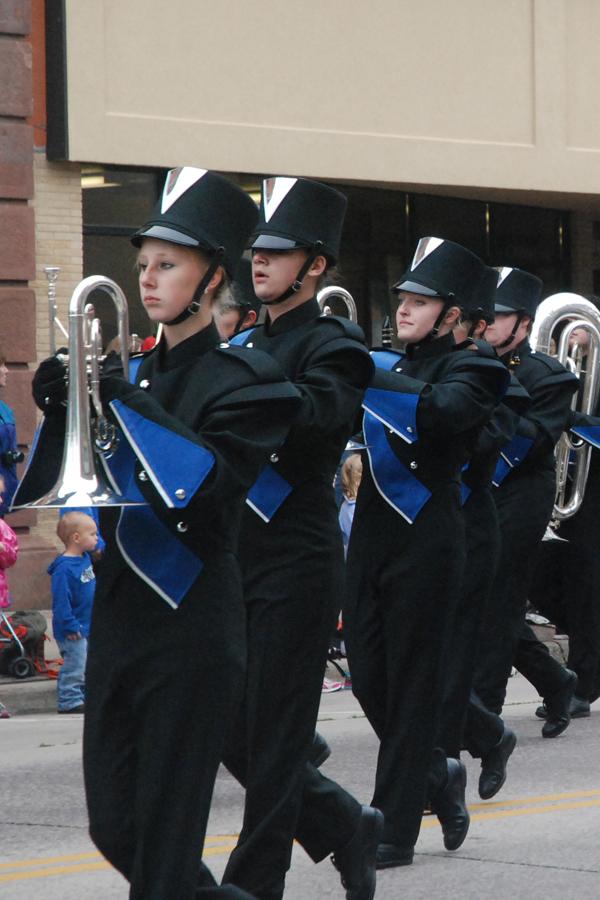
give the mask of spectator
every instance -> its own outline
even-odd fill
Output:
[[[57,533],[66,550],[54,560],[48,569],[52,582],[53,633],[64,661],[58,677],[58,713],[83,713],[85,694],[85,670],[87,655],[87,645],[95,587],[95,577],[90,554],[96,549],[98,542],[97,524],[92,517],[80,511],[71,511],[61,517],[57,526]]]
[[[343,497],[339,512],[339,521],[344,543],[344,553],[346,557],[354,513],[356,499],[362,475],[362,459],[360,453],[353,453],[344,461],[341,471],[341,477]]]
[[[15,564],[19,549],[18,540],[14,531],[4,520],[0,518],[0,609],[6,609],[10,604],[8,581],[6,570]],[[0,475],[0,503],[3,502],[5,487],[5,479]]]

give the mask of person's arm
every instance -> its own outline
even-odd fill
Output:
[[[52,575],[52,605],[54,628],[68,636],[75,634],[81,635],[81,624],[73,614],[72,603],[72,586],[68,573],[60,565]]]
[[[356,325],[341,323],[335,319],[329,321],[325,317],[315,330],[307,347],[301,370],[292,381],[300,396],[301,404],[294,425],[299,427],[314,428],[327,432],[347,427],[350,433],[365,391],[373,377],[374,366],[367,348],[362,339],[362,332]]]
[[[259,350],[213,350],[216,386],[211,401],[206,403],[196,432],[168,412],[148,393],[115,376],[101,380],[102,400],[122,429],[124,437],[136,456],[136,484],[144,498],[167,525],[176,530],[184,509],[186,523],[207,525],[233,499],[238,500],[252,485],[271,454],[281,445],[297,412],[299,404],[298,392],[284,378],[277,363]]]
[[[14,565],[17,560],[19,548],[17,536],[11,528],[2,520],[0,520],[0,540],[1,544],[0,557],[0,568],[6,569]]]

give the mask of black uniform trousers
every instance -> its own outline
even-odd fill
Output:
[[[555,491],[555,478],[552,468],[539,470],[524,467],[510,474],[494,494],[498,513],[501,538],[500,556],[485,616],[474,684],[475,690],[485,705],[494,712],[500,714],[505,698],[507,685],[518,644],[523,632],[528,591],[533,572],[537,550],[551,516]]]
[[[452,628],[445,668],[445,682],[443,702],[440,714],[437,745],[444,749],[447,757],[459,758],[463,742],[465,725],[485,609],[497,565],[500,547],[500,537],[497,512],[490,488],[480,487],[473,490],[463,507],[466,533],[466,562],[460,595]]]
[[[411,526],[397,512],[371,494],[368,500],[360,492],[348,554],[348,576],[344,620],[345,637],[354,692],[379,739],[380,744],[372,805],[385,813],[383,841],[410,848],[417,842],[427,792],[430,766],[433,760],[443,688],[443,670],[449,626],[455,612],[465,560],[464,526],[457,484],[448,483],[438,488]],[[360,509],[361,500],[371,505]]]
[[[465,749],[475,758],[482,758],[501,741],[504,733],[504,725],[501,717],[490,711],[481,700],[473,689],[470,694],[465,724],[463,744]]]
[[[307,764],[317,718],[329,638],[340,607],[344,575],[343,549],[332,491],[319,480],[300,487],[268,525],[249,509],[245,514],[240,545],[247,617],[248,666],[243,706],[226,744],[223,760],[228,769],[246,788],[245,816],[239,839],[225,870],[223,881],[237,884],[263,900],[279,900],[283,894],[285,875],[290,865],[293,839],[299,828],[317,859],[333,851],[332,840],[349,841],[357,823],[360,807],[356,801]],[[340,834],[326,826],[340,804],[346,808]],[[299,827],[302,803],[309,789],[315,802]]]
[[[212,560],[178,609],[171,608],[129,569],[123,571],[109,593],[95,598],[86,677],[86,712],[84,726],[84,770],[91,836],[101,853],[130,881],[130,900],[193,900],[201,898],[245,898],[250,895],[231,886],[199,888],[200,863],[211,799],[227,726],[233,716],[242,688],[245,656],[244,615],[237,565],[231,553]]]
[[[600,454],[594,449],[582,506],[575,516],[561,522],[558,533],[566,542],[547,541],[541,546],[530,598],[534,606],[555,623],[558,629],[569,635],[569,648],[567,664],[578,675],[577,696],[592,702],[600,696],[600,554],[598,550],[600,543]]]

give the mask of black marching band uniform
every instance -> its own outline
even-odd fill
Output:
[[[240,335],[236,339],[275,358],[302,397],[302,408],[283,446],[276,453],[249,494],[240,535],[240,551],[247,616],[248,670],[243,708],[224,755],[224,763],[246,788],[244,821],[240,836],[226,869],[224,880],[238,884],[265,900],[278,900],[282,895],[303,796],[303,785],[314,735],[329,639],[343,599],[344,558],[333,488],[334,475],[373,370],[361,329],[346,318],[323,317],[315,297],[270,320],[268,310],[265,324]],[[306,248],[308,257],[296,281],[300,284],[312,260],[322,253],[330,264],[337,259],[346,200],[342,194],[324,185],[302,179],[276,178],[264,182],[259,225],[251,245],[259,252]],[[358,825],[362,807],[349,797],[349,823],[338,822],[337,839],[349,840]],[[319,859],[335,848],[327,845]],[[290,288],[275,303],[293,294]]]
[[[537,550],[552,514],[556,487],[554,447],[570,418],[571,397],[577,389],[577,379],[554,358],[532,350],[527,338],[513,350],[501,357],[532,399],[529,409],[519,418],[512,441],[504,448],[494,479],[496,486],[494,494],[501,532],[501,553],[486,612],[474,684],[476,692],[488,709],[500,714],[504,702],[507,682],[513,663],[549,702],[556,697],[556,715],[544,726],[543,735],[552,738],[569,724],[563,713],[574,690],[574,675],[553,660],[525,621],[527,595]],[[502,268],[496,295],[496,313],[517,313],[517,323],[526,315],[533,319],[541,296],[542,282],[534,276],[519,269]]]
[[[249,897],[233,885],[199,888],[199,868],[211,798],[226,731],[244,686],[245,630],[241,579],[237,559],[237,539],[241,508],[247,492],[272,452],[279,446],[298,407],[299,397],[269,356],[222,344],[213,323],[167,351],[162,340],[142,361],[134,385],[115,374],[101,378],[101,398],[122,431],[119,449],[108,462],[113,480],[127,496],[144,501],[146,505],[123,507],[117,523],[101,522],[108,547],[98,573],[87,670],[84,745],[84,770],[92,838],[109,861],[131,882],[131,900],[191,900],[202,897]],[[163,196],[149,223],[133,238],[138,246],[146,236],[202,248],[231,275],[256,221],[256,208],[246,194],[222,177],[201,170],[185,169],[169,173]],[[48,460],[57,461],[64,433],[64,412],[60,406],[46,414],[34,461],[21,487],[21,501],[40,490],[40,477],[54,477]]]
[[[560,539],[545,541],[541,546],[530,598],[532,604],[569,636],[567,667],[576,673],[578,680],[575,694],[571,703],[571,717],[586,717],[590,715],[590,706],[600,695],[600,557],[598,553],[600,538],[600,520],[598,513],[600,492],[600,399],[591,415],[572,411],[571,437],[586,441],[592,448],[582,502],[576,514],[560,521],[557,534]],[[593,376],[589,369],[591,355],[589,350],[584,356],[579,392],[583,393],[585,381]],[[547,708],[541,707],[536,714],[547,717]],[[573,476],[570,463],[566,474],[569,482]]]
[[[364,436],[370,463],[363,468],[349,548],[344,628],[354,691],[380,741],[373,805],[384,812],[385,824],[377,859],[378,868],[410,864],[418,834],[432,765],[437,796],[456,789],[461,769],[434,766],[434,754],[448,636],[459,595],[465,562],[464,518],[461,503],[461,470],[468,461],[478,434],[506,390],[508,375],[490,352],[480,353],[475,344],[457,351],[452,333],[435,338],[433,333],[418,344],[407,346],[405,355],[394,352],[375,353],[376,375],[365,397]],[[436,327],[449,307],[462,305],[496,282],[488,267],[464,247],[435,238],[420,240],[412,265],[393,290],[429,295],[445,302]]]
[[[488,711],[472,691],[477,652],[487,600],[497,565],[501,540],[497,514],[493,497],[493,479],[502,448],[513,438],[518,416],[528,408],[531,399],[512,374],[506,393],[479,434],[468,464],[462,471],[466,541],[466,561],[458,603],[451,632],[451,647],[447,661],[443,700],[440,714],[437,747],[444,749],[448,761],[459,760],[463,746],[483,761],[478,790],[482,797],[493,796],[500,788],[505,778],[506,762],[498,773],[497,747],[514,749],[516,738],[498,716]],[[494,320],[494,305],[498,273],[491,269],[490,289],[470,298],[471,302],[463,302],[464,318],[473,332],[479,321],[490,323]],[[443,825],[446,849],[456,849],[464,839],[468,822],[458,804],[447,803]],[[495,350],[483,340],[476,340],[479,352],[497,358]],[[432,805],[440,816],[439,800]],[[462,781],[467,773],[461,766]]]

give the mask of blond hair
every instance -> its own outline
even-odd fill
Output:
[[[341,473],[341,479],[344,496],[350,500],[356,500],[357,495],[362,475],[362,460],[361,455],[356,452],[347,457],[342,466]]]
[[[95,526],[95,520],[90,516],[80,511],[73,511],[65,513],[59,520],[55,531],[61,542],[67,547],[73,535],[80,530],[82,526],[91,522]]]

